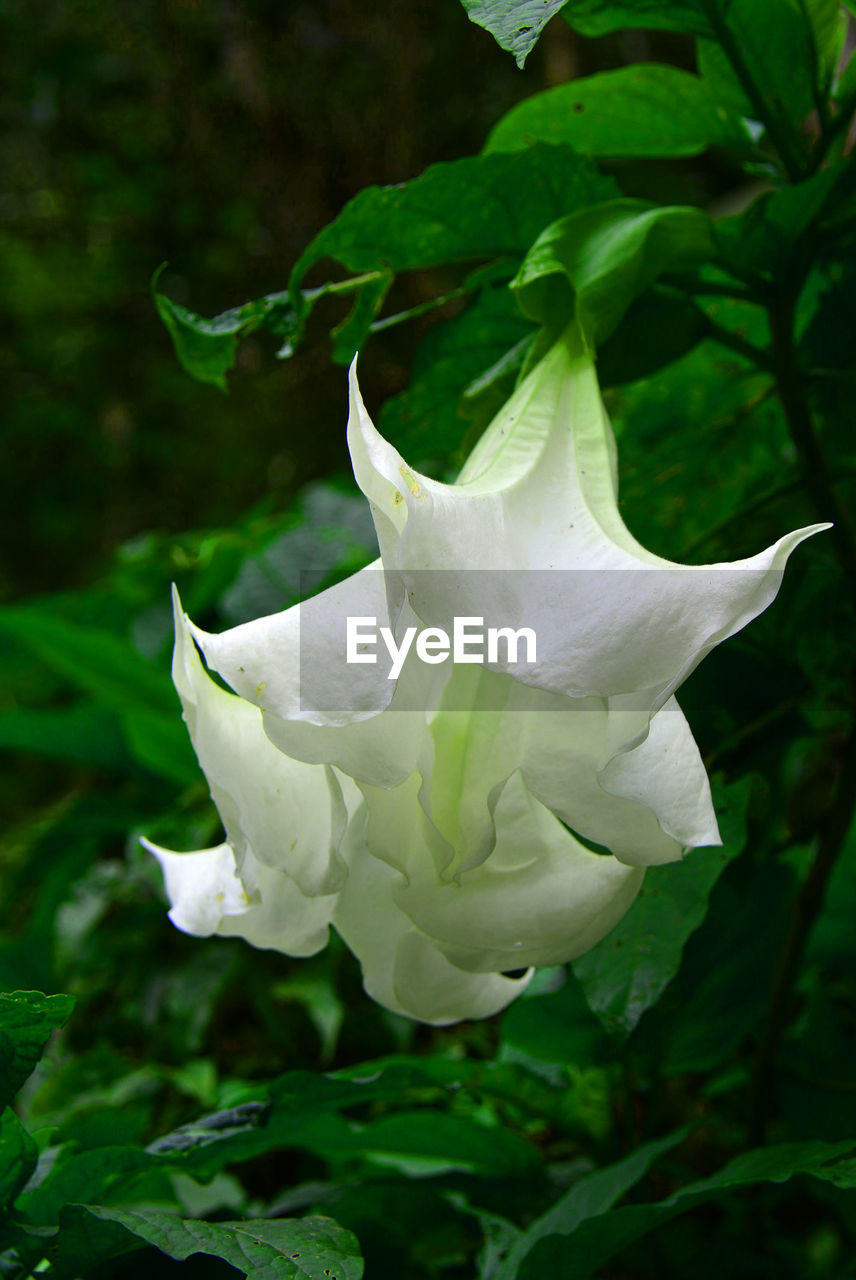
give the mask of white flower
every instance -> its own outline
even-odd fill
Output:
[[[360,960],[367,992],[388,1008],[436,1024],[489,1015],[505,1005],[526,984],[531,966],[561,963],[589,949],[614,926],[635,899],[647,866],[677,860],[688,847],[720,843],[707,776],[673,692],[710,649],[746,624],[773,600],[792,548],[823,525],[796,531],[750,560],[702,567],[677,566],[648,553],[629,535],[617,508],[614,440],[602,405],[591,356],[573,325],[522,383],[478,444],[454,486],[416,474],[374,428],[362,403],[353,367],[348,439],[357,482],[372,505],[381,561],[302,605],[215,636],[200,631],[177,608],[174,677],[191,737],[225,827],[226,844],[185,855],[149,846],[164,868],[173,922],[188,933],[241,935],[253,944],[304,957],[324,947],[331,923]],[[452,629],[455,616],[477,615],[489,626],[529,626],[538,634],[537,661],[427,665],[409,652],[398,680],[390,681],[383,663],[355,666],[345,663],[345,618],[374,616],[400,641],[408,626]],[[234,692],[226,693],[205,672],[196,646]]]

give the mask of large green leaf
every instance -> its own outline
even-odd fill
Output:
[[[733,0],[727,5],[721,2],[710,6],[715,13],[714,39],[698,42],[698,66],[703,78],[725,108],[766,124],[771,138],[791,172],[795,174],[803,148],[799,127],[816,103],[817,57],[813,27],[802,0]]]
[[[250,1280],[360,1280],[364,1270],[358,1243],[354,1236],[329,1218],[315,1217],[269,1221],[263,1220],[215,1223],[181,1219],[153,1209],[127,1209],[87,1206],[78,1210],[72,1220],[75,1230],[74,1240],[64,1250],[60,1241],[60,1269],[67,1274],[76,1265],[91,1266],[102,1245],[102,1257],[124,1252],[123,1241],[114,1234],[87,1237],[80,1215],[83,1211],[98,1223],[115,1224],[130,1235],[132,1245],[148,1244],[180,1262],[197,1253],[224,1259]]]
[[[52,1032],[66,1023],[73,1008],[73,999],[66,995],[47,995],[34,991],[17,991],[8,993],[0,993],[0,1106],[5,1107],[12,1099],[33,1070],[43,1051]]]
[[[574,962],[573,968],[592,1009],[611,1033],[626,1037],[634,1028],[645,1011],[652,1006],[677,972],[686,941],[704,919],[711,890],[729,862],[743,850],[746,837],[745,814],[752,782],[745,778],[716,799],[723,846],[694,850],[680,863],[650,869],[636,902],[616,928],[597,946]]]
[[[11,1202],[29,1178],[36,1164],[37,1156],[36,1143],[24,1127],[13,1110],[8,1106],[0,1117],[0,1210]]]
[[[615,191],[612,181],[600,175],[590,161],[567,147],[542,146],[523,156],[477,156],[433,165],[412,181],[394,186],[366,188],[345,206],[341,214],[315,237],[296,263],[290,282],[292,292],[298,288],[313,264],[331,257],[350,270],[364,272],[386,268],[396,273],[460,261],[482,260],[522,254],[547,222],[602,198],[603,190]]]
[[[548,227],[529,251],[512,285],[524,314],[553,330],[563,327],[574,309],[590,342],[596,344],[610,335],[629,306],[661,274],[696,267],[713,254],[712,225],[706,213],[694,208],[654,207],[640,200],[613,200],[569,216]]]
[[[713,145],[745,150],[751,139],[738,114],[720,102],[705,82],[696,75],[667,65],[641,63],[575,80],[530,97],[508,112],[490,132],[486,152],[515,152],[540,142],[570,144],[581,153],[597,157],[653,156],[691,156]]]
[[[289,284],[293,301],[303,323],[312,302],[301,289],[306,275],[319,261],[330,257],[350,271],[368,274],[370,286],[376,272],[396,273],[454,263],[520,257],[549,221],[615,194],[613,182],[601,176],[589,160],[565,146],[534,147],[523,156],[477,156],[431,166],[420,177],[398,186],[366,188],[311,242],[294,267]],[[350,336],[354,350],[368,331],[369,323],[352,328]]]
[[[535,1280],[550,1274],[574,1276],[574,1280],[584,1280],[628,1245],[667,1221],[727,1191],[762,1182],[783,1182],[799,1174],[808,1174],[842,1187],[852,1187],[856,1181],[856,1139],[838,1142],[789,1143],[750,1151],[736,1158],[717,1174],[686,1186],[667,1199],[651,1204],[629,1205],[582,1220],[570,1234],[557,1232],[536,1242],[516,1274],[515,1280]]]
[[[567,0],[561,15],[575,29],[586,36],[599,36],[626,28],[670,30],[700,36],[710,35],[710,30],[704,0],[668,0],[667,4],[659,0]]]

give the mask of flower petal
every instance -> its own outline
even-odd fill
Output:
[[[484,617],[485,626],[529,626],[538,637],[538,662],[493,664],[527,683],[575,697],[637,694],[639,707],[656,712],[711,648],[743,627],[774,600],[788,556],[801,541],[829,525],[814,525],[789,534],[753,558],[706,566],[679,566],[647,552],[629,533],[618,512],[612,432],[602,404],[593,359],[573,325],[527,377],[486,432],[455,485],[444,485],[416,473],[376,431],[362,407],[350,417],[349,436],[357,481],[375,503],[399,503],[395,538],[388,539],[384,567],[402,575],[413,610],[426,624],[450,630],[461,599],[469,600],[468,614]]]
[[[204,669],[176,593],[175,600],[176,642],[173,663],[173,678],[180,695],[192,741],[235,854],[239,872],[243,871],[243,859],[250,855],[260,863],[287,872],[307,895],[328,894],[339,887],[346,871],[338,850],[348,817],[340,779],[331,768],[293,760],[276,749],[263,731],[261,714],[257,707],[219,688]]]
[[[171,904],[169,918],[178,929],[191,935],[203,937],[215,934],[226,917],[243,914],[249,908],[249,898],[236,871],[233,850],[225,843],[213,848],[183,853],[172,852],[143,838],[140,843],[159,860],[163,872],[166,892]]]
[[[511,980],[498,973],[468,973],[452,964],[394,903],[392,890],[397,873],[365,848],[356,829],[348,858],[349,874],[332,919],[335,927],[361,964],[365,989],[373,999],[392,1011],[440,1026],[465,1019],[488,1017],[505,1007],[526,985],[532,974]]]
[[[528,791],[519,772],[507,782],[495,809],[496,845],[492,855],[476,869],[462,874],[457,882],[439,884],[430,874],[430,862],[417,847],[408,865],[408,881],[394,885],[394,900],[451,962],[472,972],[500,972],[533,965],[551,965],[570,960],[592,947],[623,917],[641,886],[645,871],[625,866],[616,859],[590,852]]]
[[[328,927],[335,903],[333,895],[307,898],[286,874],[264,866],[250,856],[245,859],[241,878],[237,872],[234,853],[230,845],[225,843],[214,848],[184,853],[171,852],[144,839],[140,843],[160,861],[171,906],[169,917],[177,928],[195,936],[237,936],[259,948],[274,949],[292,956],[304,957],[322,950],[328,939]]]

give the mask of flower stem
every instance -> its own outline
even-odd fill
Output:
[[[800,159],[792,142],[792,136],[788,125],[766,100],[755,81],[740,45],[719,6],[718,0],[702,0],[702,7],[716,39],[727,58],[742,89],[754,110],[757,120],[763,124],[791,182],[799,182],[803,176]]]
[[[812,865],[792,907],[785,941],[774,979],[769,1004],[760,1034],[749,1089],[747,1129],[747,1144],[754,1147],[763,1143],[771,1111],[776,1060],[781,1038],[792,1008],[794,990],[810,931],[823,905],[826,888],[856,810],[856,731],[852,733],[842,752],[835,798],[819,826],[817,849]],[[801,376],[794,336],[794,294],[783,294],[768,308],[772,342],[772,369],[789,431],[802,465],[802,482],[821,519],[834,520],[833,543],[849,594],[856,600],[856,546],[847,514],[838,499],[814,427]]]

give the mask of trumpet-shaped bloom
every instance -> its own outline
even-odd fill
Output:
[[[488,1015],[503,1007],[526,983],[532,967],[569,961],[598,942],[631,906],[647,867],[678,859],[690,847],[720,843],[707,777],[674,691],[710,649],[742,627],[772,602],[792,548],[823,525],[798,530],[749,560],[698,567],[674,565],[649,553],[632,538],[618,512],[614,443],[588,350],[574,325],[525,379],[484,435],[453,486],[419,475],[372,426],[352,369],[348,441],[357,482],[372,506],[381,560],[337,586],[287,611],[212,636],[191,624],[176,601],[175,682],[195,749],[225,827],[226,842],[214,849],[179,854],[148,845],[162,863],[173,922],[188,933],[239,935],[254,945],[304,957],[324,947],[331,924],[359,958],[368,994],[389,1008],[435,1024]],[[477,663],[425,657],[411,641],[420,628],[451,631],[462,616],[496,628],[529,628],[538,639],[535,656],[509,645]],[[375,618],[404,657],[396,680],[382,661],[347,662],[346,619]],[[204,668],[199,652],[233,691],[222,690]]]

